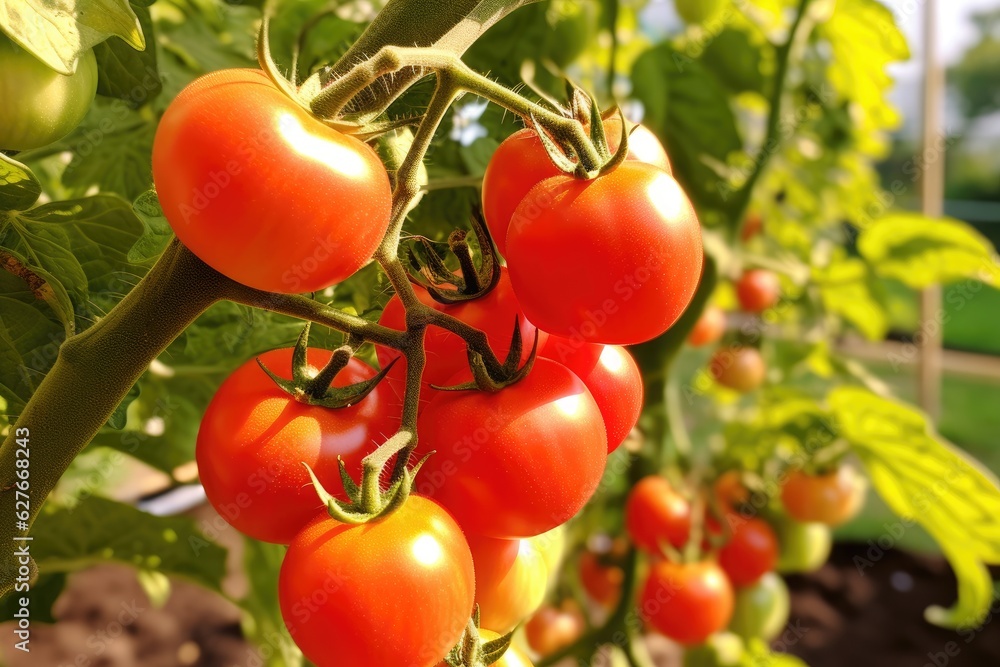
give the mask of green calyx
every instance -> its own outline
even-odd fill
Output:
[[[347,470],[343,460],[338,457],[341,479],[348,501],[342,501],[332,496],[324,487],[308,464],[304,463],[319,497],[333,519],[347,524],[358,525],[384,518],[403,505],[412,490],[412,482],[427,457],[410,468],[399,466],[400,474],[390,481],[386,489],[382,488],[381,480],[390,461],[397,455],[408,455],[405,451],[415,436],[410,431],[400,431],[362,461],[362,474],[360,484],[355,483]]]
[[[416,254],[413,247],[408,249],[408,257],[411,267],[422,280],[418,281],[424,286],[435,301],[445,304],[462,303],[480,298],[491,292],[499,282],[501,275],[501,267],[492,238],[480,211],[474,211],[471,222],[472,230],[476,237],[480,248],[480,261],[477,267],[468,239],[468,231],[460,229],[452,232],[448,239],[449,251],[459,260],[460,272],[450,270],[431,242],[423,236],[419,238],[422,260]]]
[[[530,121],[542,144],[553,163],[563,172],[582,179],[592,179],[613,171],[624,161],[628,154],[628,142],[629,132],[628,125],[619,107],[615,106],[602,114],[594,99],[585,91],[567,79],[566,84],[569,101],[569,109],[560,109],[564,115],[577,121],[589,128],[590,139],[599,157],[599,162],[596,168],[587,169],[571,150],[562,148],[564,143],[559,141],[542,127],[537,118],[531,116]],[[622,131],[618,149],[613,154],[610,150],[603,122],[615,115],[621,116]]]
[[[525,364],[521,367],[520,362],[523,349],[523,341],[520,330],[520,318],[516,316],[510,349],[504,362],[498,369],[491,369],[484,360],[483,356],[470,347],[467,348],[468,358],[473,377],[473,381],[450,387],[432,386],[435,390],[454,391],[476,390],[495,393],[522,380],[530,373],[537,355],[538,333],[536,329],[531,352]]]
[[[317,373],[307,362],[308,340],[311,324],[307,323],[297,339],[292,358],[292,379],[289,380],[279,376],[257,359],[258,364],[276,385],[299,402],[309,405],[330,408],[343,408],[356,404],[366,397],[386,375],[395,361],[389,364],[376,375],[370,379],[344,387],[333,387],[332,383],[337,374],[346,367],[356,350],[364,342],[356,337],[350,337],[346,344],[335,350],[328,364]]]
[[[449,653],[445,658],[445,663],[451,667],[487,667],[496,663],[501,659],[510,646],[514,631],[503,636],[484,642],[479,634],[480,616],[478,604],[459,642]]]

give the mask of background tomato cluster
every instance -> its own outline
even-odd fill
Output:
[[[552,359],[571,368],[593,396],[610,445],[602,480],[567,455],[525,471],[525,486],[489,502],[525,515],[547,488],[575,489],[582,473],[597,490],[590,504],[563,529],[528,538],[570,517],[514,528],[497,514],[463,513],[459,485],[443,484],[462,523],[485,522],[468,541],[484,626],[502,633],[538,608],[515,642],[539,655],[556,653],[581,636],[580,653],[593,653],[604,628],[636,627],[625,614],[679,581],[691,582],[670,604],[690,607],[646,614],[638,626],[694,646],[708,630],[729,629],[687,652],[693,664],[734,664],[768,655],[764,643],[826,662],[937,655],[950,640],[963,647],[954,664],[987,664],[993,632],[975,625],[994,596],[985,563],[997,562],[995,511],[995,481],[970,470],[949,439],[995,467],[989,365],[945,377],[945,415],[937,424],[898,398],[912,399],[916,289],[944,283],[946,299],[940,322],[947,341],[973,351],[995,351],[990,314],[996,273],[990,229],[900,212],[917,198],[915,181],[933,157],[909,143],[909,107],[892,105],[886,67],[911,55],[890,10],[873,0],[812,3],[807,37],[793,52],[778,146],[742,208],[738,199],[764,133],[780,43],[798,3],[758,0],[747,4],[546,1],[521,8],[488,31],[464,56],[469,65],[513,87],[528,79],[543,93],[563,97],[563,69],[607,105],[613,96],[666,147],[671,170],[699,214],[715,287],[698,296],[675,332],[628,350],[541,342],[538,378],[558,374]],[[158,651],[185,665],[193,643],[203,664],[302,665],[303,657],[285,634],[275,587],[285,547],[301,523],[275,502],[251,518],[238,501],[208,515],[198,489],[274,471],[237,468],[222,446],[195,449],[204,415],[219,412],[212,397],[232,392],[236,404],[274,389],[253,359],[285,371],[301,321],[224,302],[206,312],[155,362],[65,477],[33,529],[40,572],[33,599],[36,620],[60,620],[37,653],[54,664],[115,654],[122,664],[153,664],[141,651]],[[68,60],[57,40],[45,63],[2,41],[0,57],[21,79],[4,79],[0,107],[3,184],[0,193],[1,418],[5,433],[55,361],[62,340],[101,321],[146,272],[173,234],[152,187],[154,138],[177,94],[199,75],[227,68],[253,67],[259,6],[211,0],[132,2],[136,25],[96,44],[79,62],[63,117],[53,115],[54,88],[33,96],[32,89]],[[536,145],[508,152],[532,137],[512,115],[467,96],[450,113],[426,160],[427,193],[406,222],[405,235],[426,237],[436,248],[482,204],[499,250],[511,261],[496,291],[463,307],[462,319],[485,330],[496,353],[506,353],[516,313],[527,313],[513,260],[535,259],[495,227],[538,180],[556,175]],[[377,391],[347,412],[322,411],[316,431],[294,418],[301,405],[271,393],[264,420],[286,420],[267,465],[289,466],[314,456],[318,475],[337,477],[319,464],[319,432],[340,432],[347,464],[356,470],[363,446],[396,430],[404,364],[399,362]],[[996,162],[973,154],[970,138],[989,113],[995,22],[983,17],[980,43],[954,66],[955,92],[965,119],[948,137],[951,199],[996,198]],[[304,74],[344,52],[374,17],[375,5],[287,2],[272,26],[272,47],[283,68]],[[78,597],[87,567],[120,563],[138,572],[141,596],[170,611],[150,610],[131,626],[141,641],[118,636],[87,645],[87,599],[125,596],[105,590]],[[368,264],[334,287],[296,282],[322,302],[401,329],[402,310],[378,267]],[[199,608],[229,599],[219,617],[240,626],[156,644],[144,619],[186,617],[174,604],[189,593],[188,581],[214,593]],[[436,439],[448,442],[475,423],[487,399],[453,396],[424,409]],[[458,382],[467,362],[456,336],[432,330],[428,385]],[[900,546],[947,556],[961,583],[958,607],[941,558],[896,577]],[[276,172],[266,189],[287,194],[298,218],[329,211]],[[336,384],[368,379],[393,353],[366,346]],[[542,291],[529,320],[547,330],[536,314],[572,307],[580,278],[567,287]],[[562,272],[590,246],[569,234],[563,247],[537,261]],[[888,608],[903,610],[873,624],[885,630],[851,642],[850,619]],[[314,326],[309,363],[322,366],[343,338]],[[432,87],[421,82],[389,109],[395,117],[422,111]],[[261,423],[219,413],[219,432],[202,435],[216,444]],[[657,164],[662,157],[636,131],[630,145],[641,161]],[[794,595],[820,591],[788,621],[785,576]],[[850,611],[869,582],[891,576],[892,586]],[[639,325],[681,314],[667,297]],[[799,575],[823,566],[831,549],[832,527],[843,542],[817,578]],[[539,426],[532,459],[543,457],[549,432]],[[813,631],[790,642],[785,633],[803,619]],[[246,637],[224,658],[217,637]],[[284,460],[283,437],[307,450]],[[400,592],[372,589],[373,599],[394,600]],[[287,57],[306,25],[299,60]],[[431,466],[417,479],[438,490]],[[160,173],[183,179],[166,159]],[[918,593],[928,580],[945,589]],[[3,32],[22,34],[8,17]],[[640,400],[644,413],[629,437]]]

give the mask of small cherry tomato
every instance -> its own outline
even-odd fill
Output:
[[[734,592],[723,570],[713,562],[677,563],[667,560],[661,560],[653,563],[639,598],[639,615],[661,634],[685,645],[700,644],[712,634],[726,628],[731,618],[734,605]]]
[[[753,269],[745,272],[737,283],[736,288],[737,297],[741,307],[744,311],[752,313],[760,313],[776,305],[780,295],[780,282],[776,274],[770,271],[761,269]]]
[[[624,571],[618,565],[602,563],[599,555],[591,551],[587,550],[581,554],[579,564],[579,574],[581,583],[588,596],[595,602],[607,608],[615,607],[621,597],[624,578]]]
[[[728,513],[731,532],[730,538],[721,549],[718,556],[719,565],[726,573],[735,587],[741,587],[754,584],[765,574],[774,570],[777,564],[779,548],[777,537],[769,524],[758,518],[746,519],[735,513]]]
[[[742,393],[747,393],[759,387],[764,381],[766,374],[766,366],[762,356],[755,347],[725,347],[717,350],[710,361],[709,371],[718,384]]]
[[[747,640],[755,638],[770,642],[787,626],[790,610],[790,597],[788,589],[782,577],[773,572],[768,572],[754,584],[736,591],[734,613],[729,625],[729,630]]]
[[[840,466],[836,471],[823,475],[813,476],[798,470],[791,472],[782,487],[781,496],[785,509],[791,517],[799,521],[824,523],[829,526],[838,526],[848,521],[857,515],[863,505],[867,486],[863,477],[850,466]]]
[[[640,480],[631,491],[626,504],[625,513],[626,529],[635,545],[649,554],[661,554],[661,543],[665,543],[677,548],[682,548],[689,539],[691,527],[691,508],[687,500],[674,490],[666,479],[655,474]]]
[[[531,618],[525,626],[525,637],[530,648],[541,656],[550,655],[571,644],[583,634],[585,627],[585,621],[580,611],[571,604],[567,603],[561,609],[551,606],[544,606]]]
[[[635,361],[624,347],[609,345],[597,345],[550,335],[540,355],[558,361],[575,373],[584,383],[597,403],[603,417],[608,437],[608,454],[617,449],[624,441],[637,423],[642,411],[643,399],[643,382],[640,371]]]
[[[725,311],[718,307],[710,305],[706,307],[704,311],[697,321],[688,337],[688,343],[694,347],[699,347],[716,342],[721,339],[725,331],[727,322]]]
[[[795,573],[808,573],[816,571],[826,563],[832,550],[832,531],[827,525],[820,523],[797,521],[788,517],[783,517],[774,524],[780,547],[780,557],[776,568],[778,572],[790,574]]]

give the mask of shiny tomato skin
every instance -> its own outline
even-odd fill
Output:
[[[709,365],[709,371],[718,384],[742,393],[746,393],[755,390],[764,382],[766,375],[766,366],[762,356],[755,347],[742,347],[721,348],[714,353]]]
[[[621,597],[624,578],[624,572],[621,567],[600,562],[598,554],[586,549],[580,556],[579,567],[580,582],[589,598],[605,608],[612,608],[617,604]]]
[[[859,513],[864,502],[866,487],[864,479],[851,466],[840,466],[836,471],[823,475],[810,475],[798,470],[791,472],[782,487],[781,496],[783,505],[790,517],[799,521],[820,523],[830,526],[837,526],[847,522]]]
[[[0,32],[0,99],[5,100],[0,106],[0,150],[23,151],[48,145],[67,135],[83,120],[94,101],[98,82],[97,60],[93,49],[87,49],[78,59],[75,72],[68,75],[55,71]]]
[[[399,418],[392,410],[380,385],[366,397],[350,407],[333,409],[302,404],[278,388],[253,358],[233,372],[218,389],[207,409],[198,432],[196,455],[201,481],[211,504],[232,525],[250,537],[269,542],[287,544],[302,527],[324,508],[301,462],[309,463],[329,492],[344,498],[337,460],[340,455],[356,479],[361,470],[361,460],[397,430]],[[261,354],[259,358],[271,371],[287,379],[291,378],[292,348],[283,348]],[[374,377],[375,370],[354,358],[335,379],[334,386],[343,386]],[[330,351],[312,348],[307,352],[307,361],[312,368],[321,369],[333,355]]]
[[[660,560],[653,563],[639,598],[639,615],[660,633],[684,645],[694,645],[702,643],[712,634],[725,628],[731,619],[734,605],[734,592],[725,574],[718,565],[710,561],[690,563],[677,563],[667,560]]]
[[[483,179],[483,210],[490,230],[498,249],[506,257],[506,237],[515,209],[533,187],[543,180],[563,174],[551,160],[534,130],[529,127],[516,132],[503,141],[495,152],[488,165]],[[633,130],[629,142],[630,150],[627,159],[650,163],[671,173],[670,161],[662,145],[651,131],[640,125]],[[605,129],[611,151],[616,151],[620,143],[621,127],[618,117],[605,121]]]
[[[194,81],[173,100],[159,123],[153,146],[153,178],[163,212],[180,241],[206,263],[233,280],[258,289],[286,293],[315,292],[347,278],[369,261],[389,225],[391,193],[387,172],[373,150],[355,138],[328,128],[291,100],[259,70],[231,69],[213,72]]]
[[[700,226],[693,206],[676,181],[662,170],[643,163],[627,161],[610,173],[589,181],[563,176],[548,179],[535,186],[516,209],[507,237],[507,256],[512,284],[527,317],[541,329],[555,335],[606,344],[636,344],[655,338],[670,328],[688,306],[700,280],[703,256]]]
[[[683,548],[689,539],[691,530],[691,508],[689,502],[675,490],[665,478],[657,475],[651,475],[642,479],[633,487],[626,502],[625,513],[626,530],[635,545],[650,554],[661,555],[661,543],[665,543],[677,548]]]
[[[727,322],[725,311],[716,306],[708,305],[696,322],[688,337],[688,343],[694,347],[699,347],[719,341],[725,333]]]
[[[731,537],[719,551],[718,562],[736,588],[753,585],[762,577],[776,568],[779,555],[779,544],[776,534],[769,524],[758,518],[745,519],[736,514],[731,514]]]
[[[549,336],[540,355],[557,361],[570,369],[583,381],[600,408],[607,432],[609,454],[621,445],[635,426],[641,414],[643,402],[643,383],[640,371],[634,359],[625,348],[620,346],[592,344],[553,336]]]
[[[398,510],[379,520],[363,525],[342,524],[322,514],[311,522],[293,540],[282,563],[278,585],[280,608],[286,625],[299,648],[318,667],[368,667],[372,665],[411,665],[415,667],[435,667],[458,641],[472,614],[475,584],[472,557],[462,531],[447,512],[431,500],[411,495]]]
[[[582,635],[585,628],[585,620],[578,609],[571,607],[561,609],[550,606],[544,606],[525,624],[525,638],[530,648],[543,657],[552,654],[577,640]]]
[[[521,362],[526,362],[530,356],[536,332],[539,336],[539,350],[543,346],[547,336],[526,319],[511,286],[507,269],[503,267],[498,285],[485,296],[468,302],[446,305],[435,301],[427,290],[414,284],[414,292],[423,304],[450,315],[486,333],[489,344],[500,361],[504,361],[511,345],[515,322],[518,322],[523,344]],[[451,377],[468,367],[466,344],[462,338],[439,327],[428,327],[425,337],[426,362],[424,372],[424,385],[421,392],[421,406],[425,406],[437,392],[430,385],[446,386]],[[401,408],[405,387],[406,361],[397,350],[378,346],[377,352],[380,365],[384,367],[394,359],[399,359],[387,376],[386,383],[395,399],[397,409]],[[401,331],[406,330],[405,311],[398,296],[394,294],[384,309],[378,322],[384,326]]]
[[[741,307],[745,312],[760,313],[776,305],[780,296],[780,282],[777,275],[770,271],[762,269],[754,269],[745,271],[736,285],[737,297]]]
[[[607,441],[600,410],[581,380],[563,365],[538,357],[528,376],[496,393],[476,391],[440,392],[424,409],[418,421],[418,457],[433,451],[414,484],[420,493],[438,501],[454,515],[467,533],[510,539],[539,535],[569,520],[585,505],[599,484],[606,463]],[[452,385],[469,379],[467,370],[448,381]]]
[[[469,534],[467,537],[475,566],[476,588],[476,602],[479,606],[481,626],[504,634],[512,630],[541,606],[545,597],[549,574],[548,568],[542,554],[530,540],[504,540]]]

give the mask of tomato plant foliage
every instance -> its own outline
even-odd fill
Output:
[[[742,660],[773,659],[763,645],[787,612],[787,593],[774,572],[812,571],[828,557],[831,526],[849,520],[863,502],[860,474],[900,518],[920,525],[937,541],[959,579],[957,604],[926,610],[930,622],[961,628],[980,623],[993,595],[988,566],[1000,563],[1000,494],[993,476],[942,437],[925,417],[835,348],[851,332],[879,342],[889,330],[886,280],[917,288],[959,282],[993,286],[1000,277],[990,241],[959,220],[885,211],[875,167],[901,114],[888,102],[889,64],[909,57],[890,10],[875,0],[677,4],[689,24],[655,42],[638,29],[641,3],[498,0],[442,2],[389,1],[378,19],[371,3],[278,2],[258,54],[259,2],[69,0],[66,8],[0,0],[1,44],[50,81],[86,80],[63,96],[0,80],[0,414],[2,481],[16,483],[16,434],[25,422],[60,446],[37,450],[38,489],[53,493],[33,525],[38,620],[45,620],[69,573],[97,562],[124,562],[137,568],[150,596],[163,595],[163,575],[185,577],[218,592],[224,572],[219,530],[246,532],[246,635],[259,643],[290,626],[269,664],[296,667],[306,657],[317,664],[438,664],[472,627],[489,644],[525,620],[535,651],[586,660],[598,639],[620,628],[586,626],[575,607],[558,605],[579,579],[614,624],[636,609],[646,626],[691,646],[728,627],[746,637]],[[223,523],[160,516],[107,498],[117,463],[134,457],[179,485],[192,482],[192,460]],[[455,93],[442,105],[433,85],[402,65],[341,100],[334,93],[385,43],[432,47],[457,59],[430,63],[499,105]],[[365,488],[361,459],[392,437],[402,423],[407,449]],[[349,495],[370,510],[383,501],[393,510],[356,525],[323,513]],[[616,102],[634,116],[627,161],[613,162],[621,137]],[[403,154],[378,145],[387,126],[406,125]],[[397,360],[375,389],[346,398],[339,390],[369,381]],[[307,352],[293,347],[306,317],[317,320]],[[631,541],[621,548],[591,549],[606,532]],[[719,499],[707,490],[725,472],[733,493]],[[5,137],[25,119],[47,132]],[[559,566],[564,539],[580,571]],[[309,612],[316,590],[339,601]],[[172,283],[163,265],[188,267],[189,275]],[[114,394],[113,405],[96,417],[85,409]],[[99,351],[135,367],[107,370]],[[303,462],[337,501],[319,495]],[[310,372],[284,373],[301,354]],[[507,664],[528,664],[516,648]],[[618,648],[630,655],[634,630]]]

